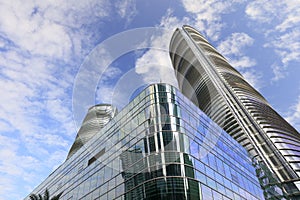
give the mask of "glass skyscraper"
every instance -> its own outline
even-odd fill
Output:
[[[232,199],[249,200],[263,199],[263,192],[256,176],[257,170],[253,166],[247,151],[234,139],[214,122],[191,101],[180,92],[172,86],[160,83],[148,86],[124,108],[118,114],[110,105],[98,105],[89,109],[88,116],[93,109],[102,115],[98,116],[101,122],[101,116],[111,119],[103,127],[87,140],[87,136],[81,147],[69,154],[68,159],[44,180],[32,193],[37,194],[43,193],[47,188],[51,194],[55,195],[63,192],[60,199],[65,200],[73,199],[102,200],[157,199],[226,200]],[[74,140],[80,140],[79,136]],[[85,135],[83,131],[80,135]],[[29,196],[24,199],[29,200]]]
[[[170,43],[170,56],[177,78],[180,90],[185,95],[205,113],[244,147],[250,154],[253,159],[254,165],[258,168],[257,175],[260,179],[260,182],[266,193],[265,198],[275,199],[275,196],[280,196],[280,187],[290,199],[300,199],[300,134],[273,109],[262,95],[249,84],[238,71],[234,69],[220,53],[196,30],[189,26],[184,26],[175,31]]]

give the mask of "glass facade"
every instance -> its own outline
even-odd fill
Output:
[[[245,200],[264,199],[263,194],[256,176],[255,168],[251,165],[251,161],[246,150],[217,125],[189,100],[172,86],[164,84],[154,84],[145,89],[92,138],[72,156],[66,161],[32,192],[36,194],[43,193],[47,187],[49,191],[53,195],[63,192],[61,199],[65,200],[74,199],[108,200],[115,199],[123,200],[128,199],[202,199],[206,200],[213,199],[219,200],[236,199]]]

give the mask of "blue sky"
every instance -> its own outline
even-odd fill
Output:
[[[136,90],[152,82],[164,82],[176,84],[168,56],[167,50],[170,37],[175,28],[187,24],[195,27],[240,71],[253,86],[261,92],[274,108],[300,131],[300,28],[300,5],[298,0],[251,1],[239,0],[224,1],[218,0],[145,1],[125,0],[121,1],[97,0],[73,1],[25,1],[17,0],[10,1],[0,0],[0,83],[1,87],[0,110],[0,200],[9,200],[22,199],[53,170],[63,162],[75,137],[78,126],[88,106],[103,102],[114,103],[120,107],[126,104]],[[113,51],[121,49],[116,43],[121,37],[123,32],[126,38],[124,45],[130,45],[132,39],[137,41],[132,51],[126,51],[116,57],[111,57],[110,52],[104,49],[102,44],[109,44]],[[145,33],[153,27],[157,29],[154,34],[137,39],[128,35],[128,33]],[[91,90],[83,90],[90,86]]]

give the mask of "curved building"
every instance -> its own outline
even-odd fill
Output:
[[[72,146],[69,151],[67,158],[68,159],[74,154],[88,141],[106,125],[117,113],[117,108],[109,104],[99,104],[89,108],[88,112],[86,115],[78,132],[75,140]]]
[[[233,68],[227,61],[200,33],[190,26],[183,26],[182,29],[177,29],[174,33],[170,43],[170,55],[181,92],[189,98],[214,121],[242,145],[246,148],[255,161],[258,161],[260,166],[265,166],[266,170],[272,174],[267,180],[262,175],[261,184],[264,188],[275,183],[269,181],[276,179],[284,189],[291,199],[300,194],[297,185],[300,185],[300,134],[273,109],[262,95],[251,86],[238,71]]]

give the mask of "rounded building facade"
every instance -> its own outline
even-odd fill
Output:
[[[175,31],[171,40],[170,47],[170,55],[181,92],[189,98],[213,120],[248,150],[254,159],[264,163],[271,172],[275,173],[277,177],[287,190],[292,191],[292,196],[299,191],[297,185],[300,175],[300,134],[273,109],[261,94],[252,87],[237,70],[234,69],[227,61],[200,33],[190,26],[183,26],[183,28]]]

